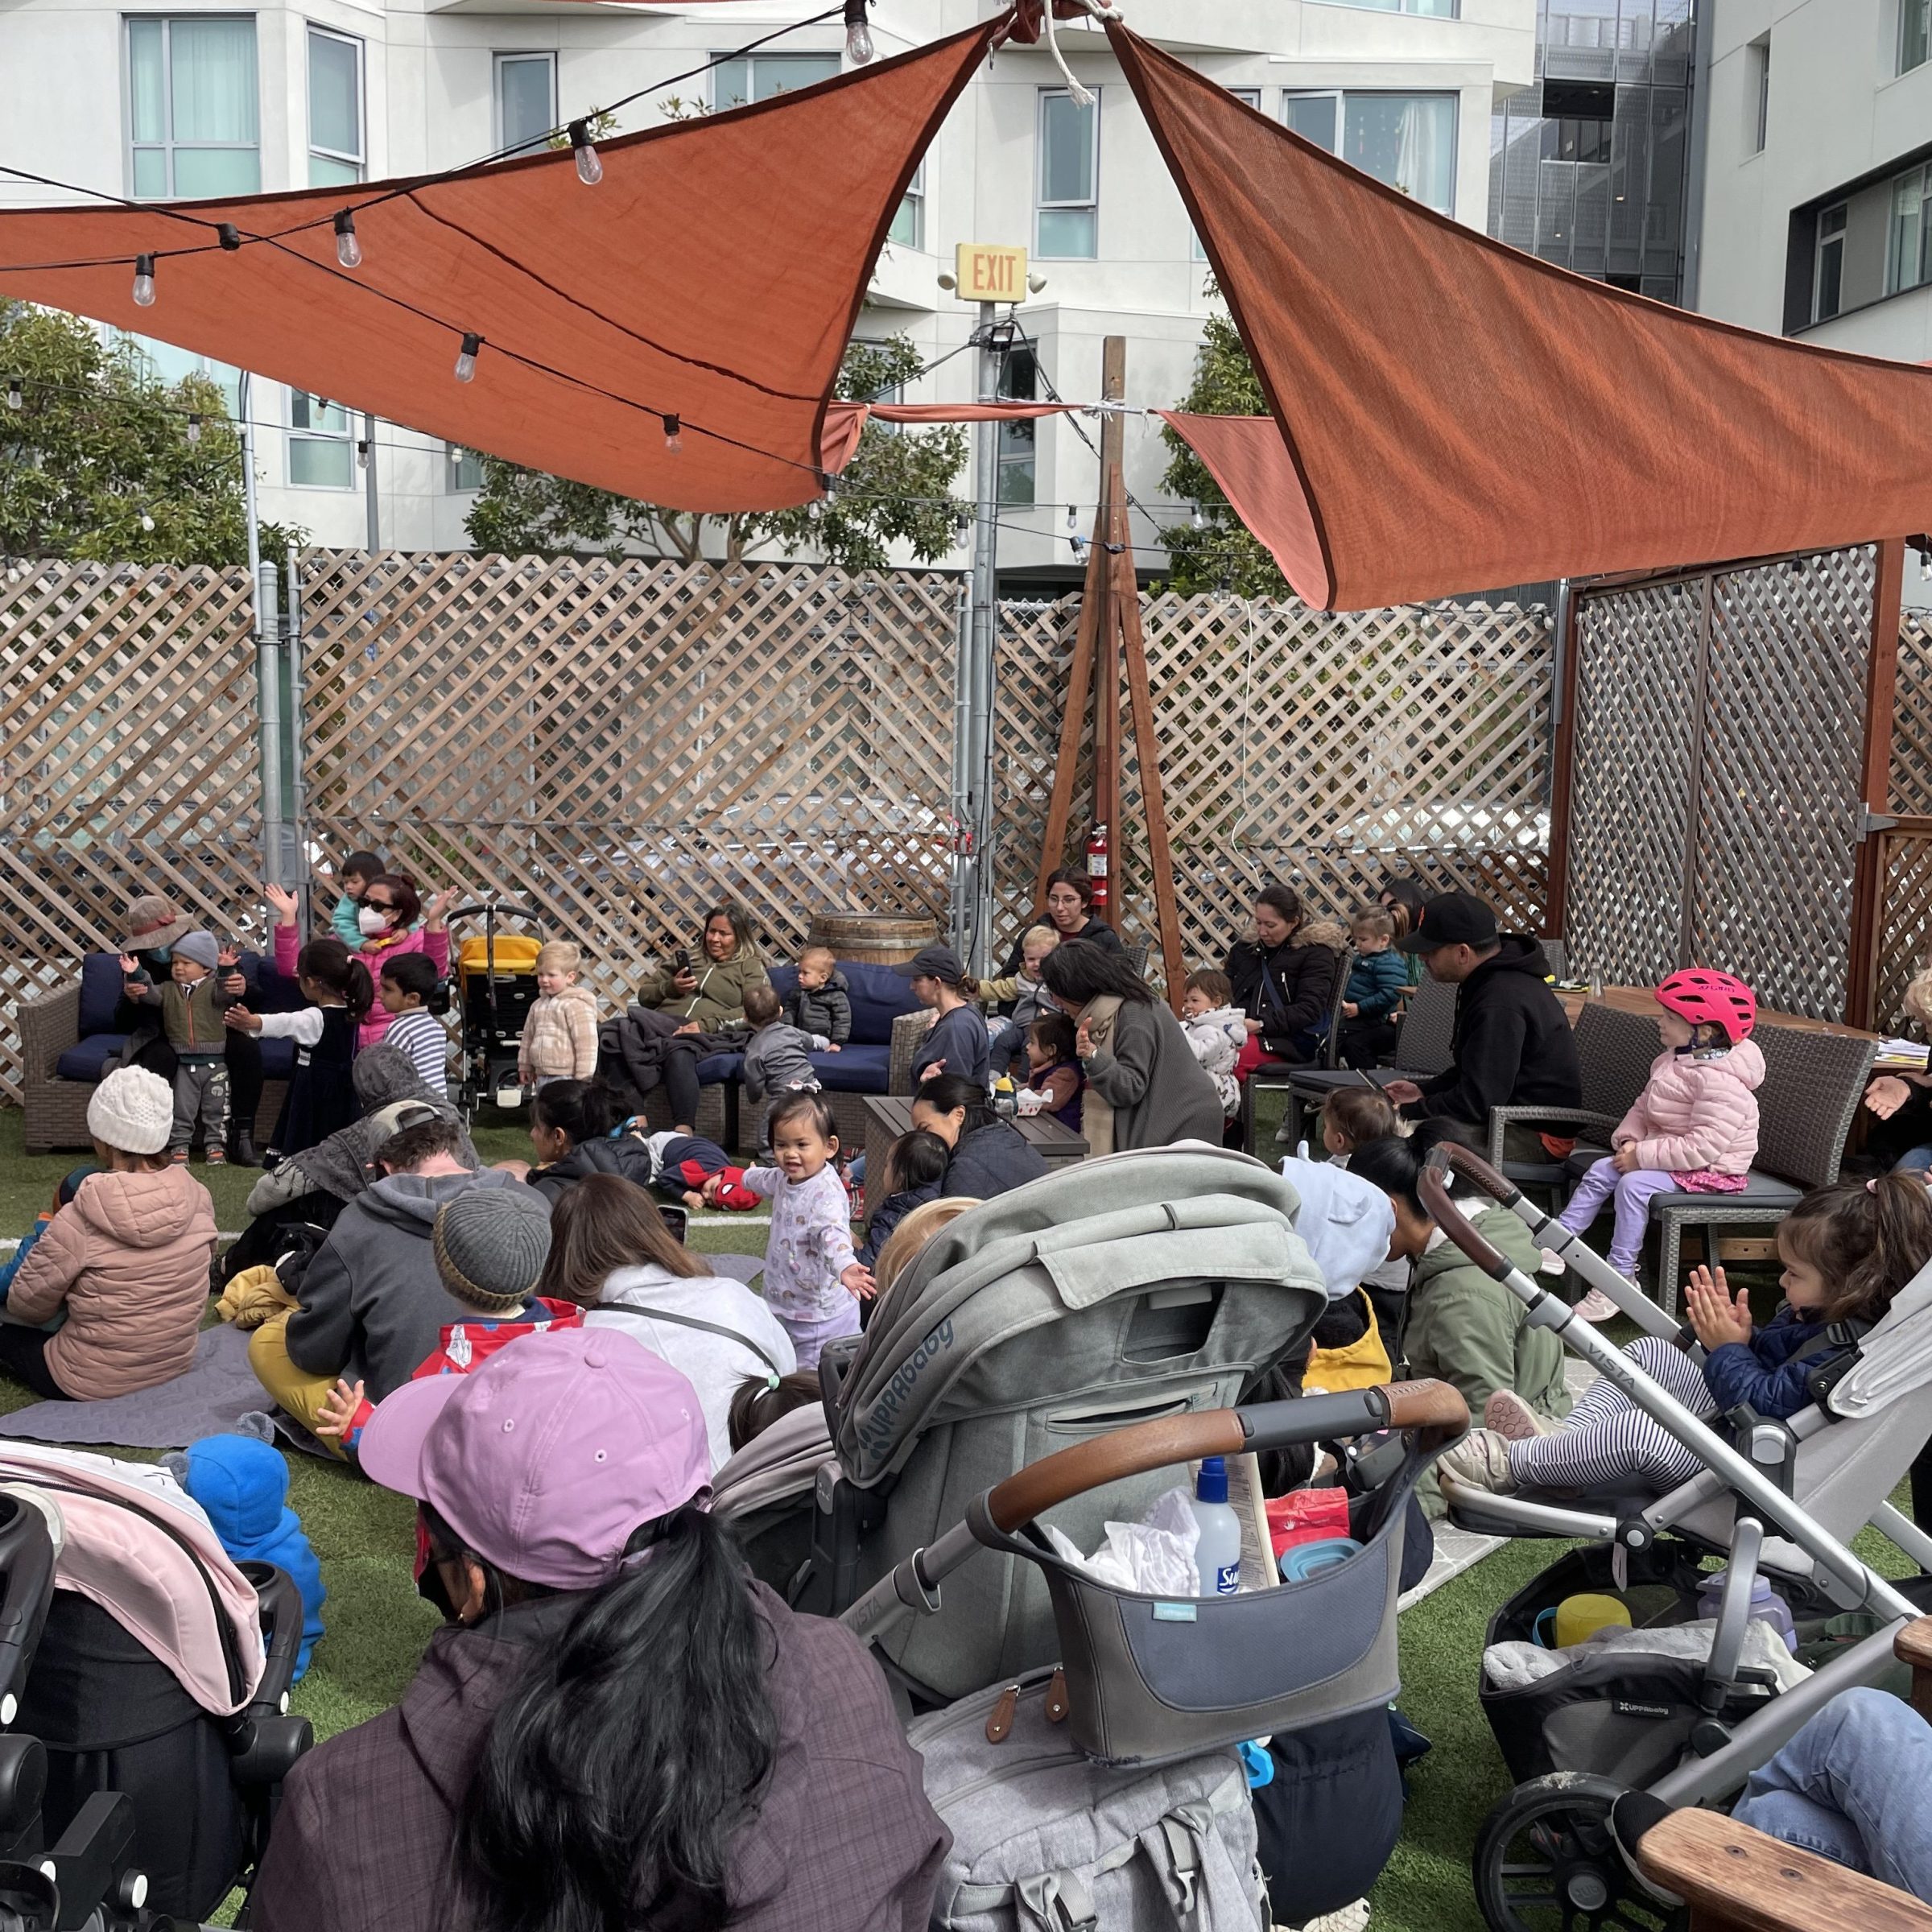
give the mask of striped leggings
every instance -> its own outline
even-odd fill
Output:
[[[1607,1484],[1632,1476],[1666,1492],[1688,1480],[1703,1464],[1609,1381],[1600,1379],[1591,1386],[1555,1433],[1534,1440],[1512,1443],[1507,1450],[1511,1472],[1519,1486],[1569,1488]],[[1645,1335],[1624,1351],[1628,1356],[1694,1414],[1704,1419],[1716,1414],[1716,1406],[1699,1364],[1667,1340]]]

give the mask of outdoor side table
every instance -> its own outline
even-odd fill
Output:
[[[911,1128],[911,1096],[866,1096],[864,1101],[866,1122],[865,1147],[868,1179],[879,1172],[893,1142]],[[1049,1114],[1015,1119],[1012,1124],[1051,1166],[1084,1158],[1089,1151],[1086,1140]]]

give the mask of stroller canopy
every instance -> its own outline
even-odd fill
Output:
[[[964,1377],[976,1413],[1022,1407],[1039,1398],[1041,1365],[1030,1348],[1003,1350],[1001,1345],[1113,1302],[1161,1290],[1241,1287],[1224,1298],[1197,1363],[1238,1379],[1269,1367],[1309,1332],[1327,1303],[1326,1283],[1294,1226],[1301,1199],[1293,1183],[1248,1156],[1195,1144],[1104,1156],[1046,1176],[968,1211],[938,1234],[887,1294],[855,1356],[841,1395],[835,1446],[849,1480],[867,1487],[899,1468]],[[1101,1389],[1124,1371],[1113,1356],[1117,1335],[1088,1323],[1095,1360],[1058,1364],[1057,1389]]]

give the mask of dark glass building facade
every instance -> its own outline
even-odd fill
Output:
[[[1535,84],[1501,102],[1492,117],[1488,232],[1497,238],[1576,272],[1674,303],[1682,299],[1689,160],[1695,0],[1538,0]]]

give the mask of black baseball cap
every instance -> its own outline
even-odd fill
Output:
[[[921,976],[933,978],[951,985],[959,985],[965,977],[964,968],[956,952],[946,945],[934,945],[920,949],[910,960],[894,966],[892,970],[898,976],[910,980]]]
[[[1455,892],[1433,896],[1421,908],[1410,930],[1398,943],[1399,949],[1410,953],[1426,953],[1443,947],[1460,943],[1483,948],[1497,943],[1500,935],[1495,912],[1487,902],[1472,894]]]

